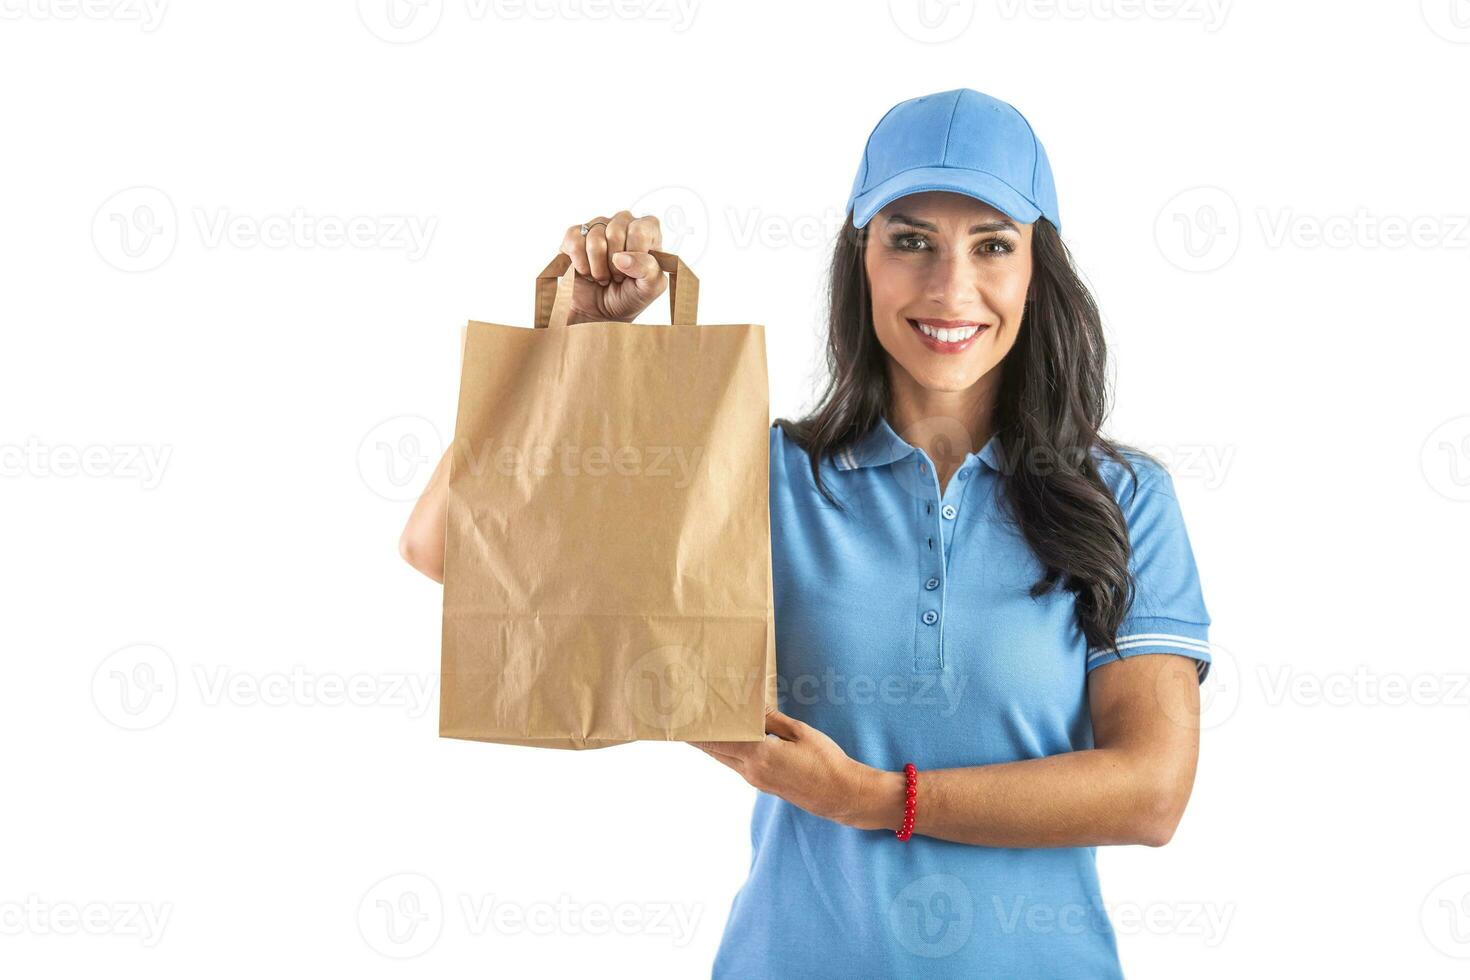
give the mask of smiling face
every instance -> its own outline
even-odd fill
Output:
[[[876,335],[889,357],[889,376],[899,391],[914,386],[934,392],[963,392],[987,376],[1013,347],[1019,332],[1032,271],[1032,224],[1018,224],[997,209],[968,196],[952,192],[932,191],[905,196],[888,204],[870,220],[864,260],[871,291],[872,316]]]

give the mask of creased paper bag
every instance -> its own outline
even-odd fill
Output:
[[[675,255],[653,252],[670,279],[671,325],[567,321],[575,270],[563,253],[537,279],[534,329],[471,321],[466,328],[456,431],[450,472],[443,615],[440,735],[519,745],[585,749],[639,740],[761,740],[766,709],[775,705],[776,672],[768,507],[769,417],[763,327],[755,325],[697,325],[698,280]]]

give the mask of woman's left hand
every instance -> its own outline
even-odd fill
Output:
[[[755,789],[778,796],[812,814],[841,823],[849,823],[860,809],[869,775],[877,771],[852,759],[826,734],[799,720],[774,710],[766,714],[767,737],[761,742],[689,742],[742,775]]]

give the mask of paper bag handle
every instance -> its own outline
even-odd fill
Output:
[[[562,253],[555,257],[537,278],[534,327],[539,328],[565,328],[569,316],[573,286],[576,272],[569,255]],[[661,270],[669,274],[668,292],[671,310],[671,325],[695,325],[697,318],[699,280],[676,254],[653,250],[648,253],[656,259]]]

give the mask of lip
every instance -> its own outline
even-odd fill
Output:
[[[959,353],[967,349],[990,329],[990,324],[980,324],[978,329],[967,339],[956,342],[941,341],[924,333],[918,326],[919,321],[938,330],[973,325],[977,321],[946,320],[923,318],[922,321],[914,319],[906,319],[914,333],[924,345],[935,352],[950,354]]]

